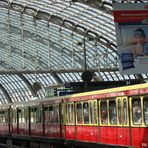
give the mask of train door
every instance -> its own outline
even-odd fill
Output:
[[[117,135],[118,139],[117,137],[117,143],[115,144],[122,145],[130,145],[130,137],[129,139],[131,132],[130,134],[129,121],[128,105],[128,97],[117,97]]]
[[[97,104],[97,100],[92,100],[90,101],[78,102],[75,104],[76,116],[76,140],[79,140],[91,142],[98,142],[98,121]]]
[[[90,142],[98,142],[99,140],[99,135],[100,131],[99,133],[98,120],[99,115],[98,112],[98,105],[97,100],[92,100],[90,101],[89,102],[89,107],[90,121],[90,130],[89,128],[90,134],[90,138],[89,136]]]
[[[60,110],[59,105],[60,104],[56,104],[52,107],[54,107],[54,121],[55,125],[54,126],[55,130],[55,134],[54,137],[60,138],[61,134],[61,130],[60,117],[60,113],[59,108]]]
[[[130,114],[131,118],[131,138],[132,146],[137,147],[148,147],[148,96],[134,96],[130,98],[130,106],[131,110]]]
[[[67,103],[65,104],[66,114],[66,121],[65,125],[66,123],[65,132],[65,138],[70,140],[74,140],[75,138],[75,132],[76,134],[75,130],[76,126],[75,128],[75,118],[74,114],[75,116],[74,111],[75,113],[74,108],[74,102],[69,102],[71,103]]]
[[[29,129],[30,127],[30,134],[36,136],[42,136],[43,134],[43,130],[42,115],[42,106],[30,106],[29,109],[29,114],[30,120],[29,118],[30,125]]]
[[[108,128],[110,128],[106,126],[108,126],[108,115],[109,117],[108,112],[108,101],[103,99],[104,100],[99,100],[98,104],[99,102],[99,118],[100,116],[99,123],[100,127],[99,132],[99,142],[102,143],[107,143],[107,139],[109,139],[109,137],[107,137],[108,132]]]
[[[83,106],[82,102],[77,102],[75,103],[75,107],[76,121],[76,137],[75,135],[76,140],[81,140],[79,141],[83,140],[83,133],[82,129],[83,121]]]
[[[12,134],[17,134],[17,109],[15,108],[11,108],[11,118],[12,130]]]
[[[127,145],[125,142],[129,144],[129,132],[126,131],[130,130],[128,128],[128,112],[127,114],[128,106],[127,97],[120,97],[116,98],[112,98],[104,100],[99,100],[100,114],[100,142],[103,143],[113,144],[122,145]]]
[[[65,124],[65,103],[63,103],[59,105],[60,109],[59,111],[60,119],[60,133],[61,137],[60,135],[61,138],[65,138],[65,127],[66,129]]]
[[[47,137],[52,137],[59,138],[61,137],[61,133],[62,127],[61,129],[60,114],[60,105],[58,104],[46,104],[48,105],[44,105],[44,110],[43,108],[44,112],[43,114],[44,118],[44,135]]]
[[[0,110],[0,134],[9,134],[9,110],[7,109],[4,109]]]
[[[18,133],[22,135],[28,135],[29,133],[29,127],[28,112],[27,107],[22,107],[17,109],[18,113],[18,125],[19,123],[18,129]]]

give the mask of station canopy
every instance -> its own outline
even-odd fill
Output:
[[[148,1],[138,0],[133,1],[125,0],[118,0],[114,1],[108,0],[0,0],[0,95],[0,104],[15,102],[27,101],[34,97],[40,99],[45,98],[45,88],[55,87],[65,83],[74,82],[82,82],[81,74],[85,71],[91,71],[93,74],[93,81],[110,81],[135,80],[140,79],[147,80],[148,76],[147,74],[137,75],[120,75],[118,68],[118,56],[115,33],[115,29],[112,12],[114,2],[123,3],[139,3],[143,2],[145,3]],[[39,92],[35,91],[33,85],[36,83],[40,83],[42,88]]]

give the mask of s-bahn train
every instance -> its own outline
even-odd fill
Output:
[[[55,142],[61,141],[65,144],[76,146],[74,145],[80,144],[85,147],[90,144],[92,144],[99,147],[101,145],[115,147],[119,147],[148,148],[148,84],[138,84],[135,85],[113,88],[87,92],[65,96],[51,98],[20,103],[14,103],[0,106],[0,135],[5,135],[9,134],[13,137],[24,137],[44,139],[46,138],[52,142],[57,141]]]

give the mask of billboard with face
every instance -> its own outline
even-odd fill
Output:
[[[116,30],[116,33],[117,45],[119,56],[119,69],[122,74],[139,74],[148,73],[148,4],[144,4],[135,3],[137,4],[131,3],[125,3],[127,4],[121,3],[115,3],[114,6],[114,11],[113,11]]]

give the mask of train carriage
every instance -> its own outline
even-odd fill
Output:
[[[140,84],[138,85],[128,86],[103,90],[84,93],[81,94],[77,94],[65,99],[66,117],[66,138],[68,142],[76,141],[81,142],[106,144],[116,146],[131,146],[139,148],[144,147],[148,147],[148,84]]]
[[[43,123],[43,134],[45,137],[60,138],[64,139],[65,137],[65,133],[63,119],[63,115],[64,117],[62,110],[63,110],[62,101],[63,97],[61,97],[57,99],[49,99],[45,101],[41,101],[40,104],[42,105],[43,115],[42,113],[43,117],[42,115]]]
[[[97,147],[101,146],[118,147],[148,148],[148,84],[137,84],[139,85],[134,85],[122,87],[107,89],[100,90],[82,93],[59,97],[50,98],[50,99],[35,100],[27,102],[16,103],[3,106],[0,106],[0,135],[9,134],[13,136],[23,137],[27,136],[30,140],[38,137],[38,140],[42,140],[46,139],[50,143],[59,143],[65,145],[70,145],[74,146],[81,145],[84,147],[91,145]]]

